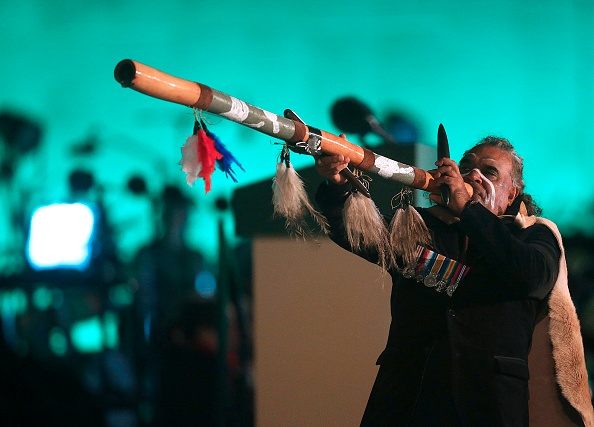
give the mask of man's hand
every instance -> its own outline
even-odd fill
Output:
[[[340,175],[341,171],[348,166],[350,159],[342,155],[330,155],[319,157],[315,162],[315,167],[318,173],[323,177],[327,179],[329,183],[339,185],[345,184],[347,180],[344,176]]]
[[[328,155],[326,156],[322,156],[316,159],[315,163],[315,167],[318,173],[323,177],[327,179],[329,183],[337,185],[345,184],[348,180],[339,173],[348,166],[350,159],[343,155]],[[346,134],[340,134],[340,138],[346,139]]]
[[[471,199],[466,188],[464,180],[460,173],[457,163],[449,158],[442,158],[435,163],[438,169],[431,172],[437,184],[445,184],[449,186],[450,190],[450,201],[447,207],[451,209],[455,214],[459,214],[463,210],[465,206]],[[437,203],[441,203],[441,199],[439,195],[433,194],[429,197]]]

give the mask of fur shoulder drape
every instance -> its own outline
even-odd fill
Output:
[[[548,313],[536,326],[529,360],[530,376],[530,427],[553,426],[557,427],[581,425],[588,427],[594,427],[594,412],[585,362],[584,351],[579,321],[568,287],[568,276],[564,249],[560,232],[554,223],[543,218],[518,214],[515,221],[523,228],[539,223],[545,225],[556,235],[561,251],[559,274],[548,302]]]

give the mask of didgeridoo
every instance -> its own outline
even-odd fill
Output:
[[[339,136],[304,124],[298,121],[283,117],[259,108],[200,83],[179,78],[133,60],[125,59],[117,64],[114,71],[115,78],[122,86],[131,88],[139,92],[156,98],[212,113],[256,130],[270,136],[287,142],[293,151],[313,155],[343,155],[349,158],[351,165],[361,170],[368,171],[410,187],[434,193],[439,193],[439,189],[431,175],[425,170],[404,164],[375,153],[368,149],[358,146]]]

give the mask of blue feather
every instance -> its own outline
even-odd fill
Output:
[[[235,172],[233,170],[233,164],[236,164],[241,170],[245,172],[245,170],[236,158],[214,134],[207,130],[206,132],[209,137],[214,141],[216,150],[222,155],[222,159],[216,161],[217,166],[226,174],[226,176],[231,178],[234,182],[238,182],[235,176]]]

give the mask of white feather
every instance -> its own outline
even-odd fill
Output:
[[[373,250],[377,251],[378,261],[378,265],[385,269],[389,269],[395,265],[395,261],[389,241],[389,238],[385,221],[374,202],[369,198],[358,192],[354,192],[346,201],[343,211],[343,221],[347,238],[352,249],[356,252]]]
[[[198,139],[197,135],[192,135],[187,138],[185,144],[181,147],[182,154],[182,158],[179,163],[182,167],[182,171],[186,173],[186,181],[188,185],[192,186],[194,182],[198,179],[198,175],[202,168],[202,165],[198,157]]]
[[[405,268],[416,266],[416,251],[417,245],[427,246],[431,246],[431,236],[429,231],[421,216],[413,206],[410,205],[403,208],[398,208],[395,213],[389,226],[390,242],[393,249],[396,254],[402,257]]]
[[[314,209],[309,200],[300,176],[292,167],[287,167],[284,162],[277,163],[276,172],[273,182],[273,215],[276,217],[285,217],[285,226],[291,235],[305,236],[309,232],[306,220],[306,215],[310,215],[320,227],[323,233],[328,234],[328,225],[325,217]]]

